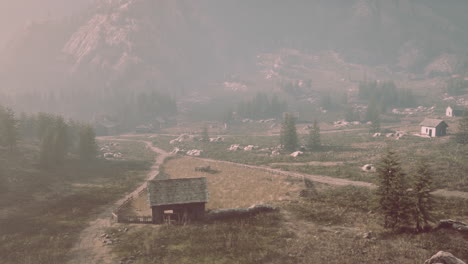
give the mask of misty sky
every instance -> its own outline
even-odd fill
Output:
[[[92,0],[0,0],[0,50],[8,40],[8,39],[24,25],[29,21],[33,20],[42,19],[49,17],[54,18],[61,17],[75,13],[82,8],[87,6]]]

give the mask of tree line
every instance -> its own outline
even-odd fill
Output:
[[[85,119],[90,120],[97,113],[111,116],[124,129],[132,129],[139,125],[145,124],[154,120],[159,117],[174,116],[177,112],[177,108],[175,98],[163,92],[160,92],[155,89],[150,89],[139,91],[132,91],[116,88],[88,89],[83,89],[76,87],[76,89],[64,89],[57,91],[49,91],[45,92],[39,91],[20,93],[11,96],[11,100],[5,100],[5,102],[9,101],[14,102],[13,107],[19,111],[24,112],[40,112],[73,114],[75,118]],[[81,104],[76,102],[86,102],[86,104]]]
[[[265,93],[259,92],[253,98],[249,100],[241,101],[238,105],[237,109],[237,113],[241,118],[258,119],[275,118],[280,117],[282,113],[286,111],[287,107],[287,102],[284,100],[280,100],[276,94],[270,97]]]
[[[373,81],[367,81],[365,82],[361,82],[359,85],[358,95],[361,100],[369,100],[367,101],[375,100],[381,109],[379,109],[382,113],[386,112],[388,107],[392,106],[401,107],[412,107],[417,104],[416,99],[411,89],[398,88],[393,81],[385,81],[381,82]]]
[[[44,113],[32,114],[30,115],[23,113],[18,117],[12,109],[0,106],[0,143],[11,152],[17,151],[17,146],[20,141],[31,141],[38,142],[40,147],[38,161],[41,167],[47,169],[53,168],[62,164],[69,153],[77,154],[82,161],[90,161],[96,158],[97,154],[97,147],[94,130],[91,125],[70,120],[66,121],[63,116]]]
[[[296,151],[299,147],[299,139],[297,134],[296,125],[296,118],[293,114],[289,113],[284,113],[283,119],[281,127],[280,140],[280,144],[285,151],[292,152]],[[315,120],[312,127],[309,131],[309,134],[306,141],[305,146],[308,150],[313,151],[320,150],[321,146],[320,133],[320,128],[317,121]]]
[[[418,231],[422,231],[428,227],[428,223],[433,219],[432,212],[434,209],[434,199],[430,193],[434,191],[433,182],[433,177],[429,165],[425,160],[421,160],[414,171],[411,176],[407,175],[404,170],[397,154],[389,148],[377,167],[378,185],[376,192],[376,196],[378,204],[378,208],[383,218],[383,226],[394,230],[400,228],[410,225],[414,225],[414,228]]]

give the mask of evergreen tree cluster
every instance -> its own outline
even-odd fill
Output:
[[[285,113],[283,119],[282,128],[281,126],[280,144],[282,145],[283,149],[289,152],[294,152],[298,147],[299,141],[298,143],[298,138],[296,128],[296,118],[290,113]]]
[[[18,126],[18,121],[15,116],[15,113],[9,108],[5,108],[0,105],[0,145],[8,147],[9,151],[11,152],[15,150],[17,143],[19,139]]]
[[[457,96],[462,95],[465,93],[465,89],[468,88],[468,81],[466,81],[462,78],[454,78],[456,79],[451,79],[447,81],[446,87],[446,91],[449,95],[453,96]]]
[[[386,82],[381,82],[373,81],[371,82],[361,82],[359,86],[359,90],[358,95],[361,100],[375,101],[375,103],[379,105],[380,109],[378,110],[382,113],[386,113],[388,107],[413,107],[417,105],[416,99],[411,89],[397,88],[394,82],[390,81]]]
[[[309,79],[305,81],[300,80],[282,81],[281,80],[280,86],[283,91],[288,94],[294,96],[302,96],[304,93],[304,88],[310,89],[312,86],[312,80]]]
[[[174,116],[177,112],[177,108],[175,99],[166,93],[160,92],[154,89],[150,89],[139,91],[130,91],[118,87],[108,88],[104,88],[100,90],[92,89],[74,89],[74,86],[69,89],[64,89],[57,91],[49,91],[45,92],[37,91],[28,92],[15,95],[15,103],[14,108],[22,112],[40,112],[73,114],[75,118],[90,119],[94,117],[95,113],[106,114],[111,114],[124,129],[132,129],[136,126],[152,121],[159,117]],[[87,102],[84,104],[77,104],[77,102]]]
[[[458,131],[456,135],[455,136],[455,140],[457,143],[465,145],[468,144],[468,111],[465,111],[462,118],[460,119],[459,124]]]
[[[66,121],[62,116],[43,113],[29,115],[24,113],[20,115],[19,119],[16,119],[15,114],[11,109],[5,108],[0,106],[0,137],[2,144],[8,147],[12,152],[16,147],[17,143],[20,139],[39,142],[40,147],[39,164],[44,168],[53,168],[62,164],[70,152],[78,154],[84,160],[90,160],[95,158],[97,154],[97,146],[95,140],[94,129],[88,125],[79,123],[72,120]]]
[[[282,113],[286,111],[287,107],[287,102],[279,99],[277,95],[273,95],[270,99],[266,93],[259,92],[250,100],[240,102],[238,105],[237,112],[238,115],[243,118],[256,119],[275,118],[280,117]]]
[[[432,211],[434,206],[434,202],[431,193],[434,190],[432,184],[432,174],[426,161],[421,161],[418,165],[412,177],[409,177],[403,170],[397,154],[393,150],[389,150],[382,158],[377,170],[378,180],[378,186],[376,193],[379,210],[383,217],[383,226],[394,230],[412,223],[418,231],[422,231],[432,219]]]
[[[290,113],[284,113],[281,129],[280,140],[280,144],[285,151],[289,152],[293,152],[297,150],[299,146],[299,141],[296,128],[296,118]],[[311,151],[315,151],[321,149],[320,128],[317,121],[315,119],[313,126],[310,130],[306,143],[307,148]]]
[[[320,128],[317,121],[315,119],[313,125],[313,126],[309,133],[307,144],[307,146],[309,149],[310,150],[317,150],[321,148],[320,132]]]

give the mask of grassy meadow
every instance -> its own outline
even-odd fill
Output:
[[[108,161],[100,159],[91,164],[83,165],[77,158],[72,156],[67,159],[63,165],[52,170],[46,171],[39,168],[37,163],[38,149],[35,144],[21,143],[18,152],[11,154],[4,150],[0,151],[0,161],[2,189],[0,196],[0,263],[40,263],[49,264],[65,262],[69,250],[76,241],[81,231],[94,216],[102,211],[104,206],[108,206],[138,185],[144,179],[154,157],[153,153],[146,150],[143,144],[127,143],[123,142],[112,150],[122,152],[125,160]]]

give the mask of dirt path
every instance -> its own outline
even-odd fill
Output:
[[[196,158],[209,162],[218,162],[225,163],[238,166],[265,171],[275,174],[299,178],[305,178],[311,180],[315,182],[323,183],[332,185],[343,186],[349,185],[354,186],[358,186],[372,188],[376,188],[376,185],[368,182],[356,181],[320,175],[305,174],[279,170],[281,169],[274,169],[269,167],[263,166],[248,165],[239,163],[202,158]],[[446,197],[454,197],[468,199],[468,192],[452,191],[441,189],[433,192],[434,196],[435,195]]]
[[[145,182],[132,192],[119,200],[112,205],[107,207],[103,212],[97,215],[96,219],[90,222],[88,227],[81,232],[78,242],[72,247],[70,254],[70,259],[69,264],[107,264],[118,263],[113,258],[110,251],[110,248],[103,243],[100,236],[107,228],[111,227],[113,223],[112,218],[112,214],[113,210],[124,203],[129,198],[136,195],[141,191],[146,188],[148,180],[152,180],[159,172],[159,167],[170,154],[161,149],[153,146],[151,142],[147,141],[137,140],[118,139],[113,137],[100,137],[101,140],[123,141],[127,141],[144,143],[147,148],[158,154],[155,161],[147,175]]]

